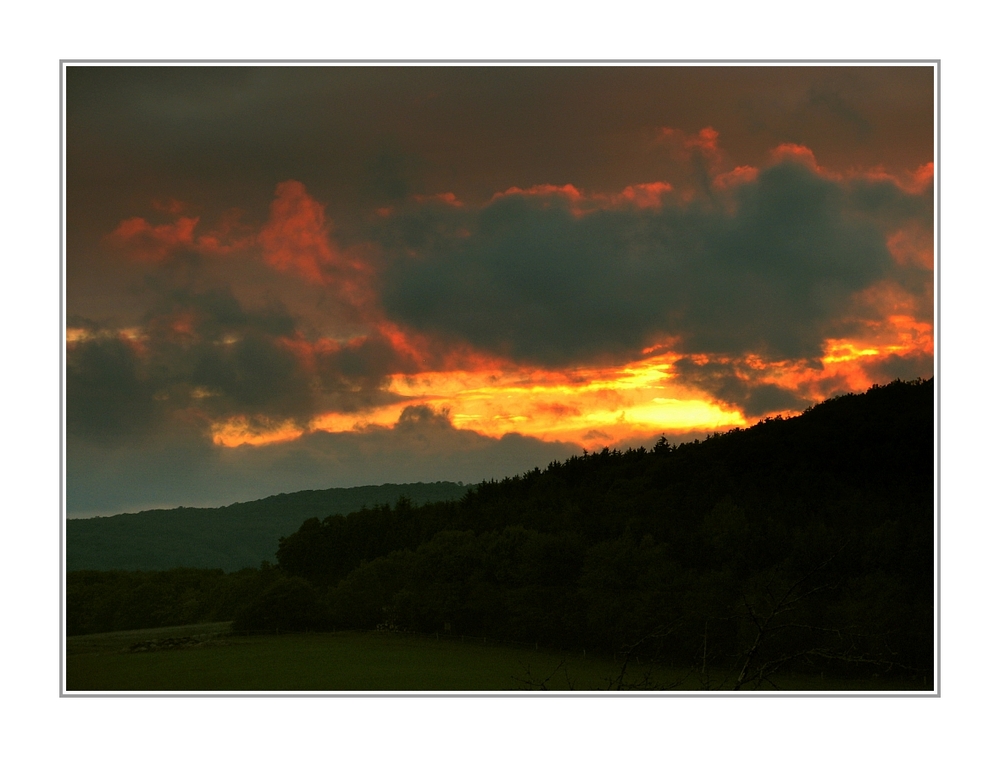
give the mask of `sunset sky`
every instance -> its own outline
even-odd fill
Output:
[[[68,66],[66,77],[66,364],[67,514],[81,516],[182,505],[217,506],[286,491],[394,482],[495,479],[589,450],[653,444],[661,434],[676,443],[802,409],[833,395],[934,373],[934,70],[932,66],[862,67],[107,67]]]

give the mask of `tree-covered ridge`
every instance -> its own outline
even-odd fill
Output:
[[[294,531],[308,518],[349,512],[406,497],[417,503],[454,499],[462,496],[469,487],[449,482],[437,482],[310,490],[272,496],[257,501],[237,503],[221,508],[179,508],[84,519],[69,519],[66,524],[68,570],[167,570],[180,567],[220,569],[231,571],[257,566],[264,560],[273,560],[278,538]]]
[[[518,526],[544,533],[574,534],[591,543],[631,534],[670,544],[674,554],[695,565],[707,559],[702,543],[708,517],[714,523],[711,513],[738,512],[759,528],[794,529],[822,522],[847,534],[864,535],[887,519],[930,517],[933,505],[933,382],[923,381],[874,387],[863,395],[847,395],[826,401],[791,419],[767,419],[756,425],[674,447],[663,438],[653,449],[608,450],[576,457],[500,481],[483,482],[457,502],[441,502],[415,509],[404,498],[392,510],[388,506],[304,522],[298,532],[281,540],[277,555],[279,564],[288,571],[328,585],[358,564],[400,548],[415,547],[441,530],[470,530],[476,533]]]

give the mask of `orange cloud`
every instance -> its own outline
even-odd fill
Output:
[[[290,420],[276,422],[270,419],[259,416],[251,417],[239,415],[212,424],[210,433],[214,444],[225,447],[238,447],[243,445],[258,446],[295,440],[303,434],[303,430]]]

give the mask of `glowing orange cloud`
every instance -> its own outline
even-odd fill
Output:
[[[392,427],[406,407],[419,404],[448,415],[454,426],[497,438],[511,432],[551,441],[571,442],[591,450],[641,437],[712,432],[749,424],[758,420],[681,381],[672,366],[681,356],[699,365],[728,365],[735,377],[754,387],[772,385],[816,403],[837,392],[865,390],[883,376],[879,364],[890,357],[934,356],[933,327],[904,310],[914,305],[912,298],[890,284],[864,295],[882,302],[888,312],[857,337],[826,340],[821,361],[795,360],[770,361],[758,356],[682,355],[661,344],[648,347],[642,358],[616,366],[551,370],[519,365],[469,351],[451,356],[452,365],[391,375],[386,392],[399,398],[394,403],[347,412],[319,412],[304,428],[291,421],[254,423],[241,415],[213,425],[213,439],[219,445],[266,444],[291,440],[308,431],[351,432],[373,426]],[[398,348],[409,352],[418,365],[439,362],[420,352],[434,346],[403,332],[386,330]],[[300,339],[285,345],[308,367],[322,351],[342,349],[344,345],[324,339],[312,344]],[[796,415],[802,405],[778,411],[785,415]]]
[[[667,356],[660,356],[614,368],[549,371],[509,365],[503,370],[480,371],[472,370],[432,371],[392,377],[388,390],[401,398],[396,404],[351,414],[329,413],[314,418],[310,428],[331,431],[346,431],[372,425],[391,425],[403,407],[414,404],[427,405],[439,412],[447,411],[454,426],[495,437],[514,432],[546,440],[571,441],[588,448],[600,447],[637,436],[650,436],[664,431],[719,430],[746,423],[740,412],[722,407],[712,398],[674,383]]]
[[[214,445],[228,447],[237,447],[243,445],[256,446],[291,441],[300,437],[304,432],[292,421],[281,421],[276,423],[270,419],[257,417],[251,418],[243,415],[239,415],[211,424],[211,434]]]

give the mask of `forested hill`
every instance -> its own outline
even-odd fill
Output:
[[[401,496],[419,504],[461,498],[469,487],[449,482],[436,482],[309,490],[216,508],[180,508],[84,519],[69,519],[66,525],[68,570],[159,570],[177,567],[218,568],[230,571],[259,566],[263,560],[274,560],[279,537],[293,533],[306,519],[347,513],[396,501]]]
[[[282,578],[237,617],[239,627],[273,628],[290,618],[307,627],[380,628],[440,631],[596,649],[699,667],[723,666],[729,670],[726,686],[760,686],[780,667],[858,674],[928,671],[933,661],[934,459],[934,393],[932,381],[898,382],[826,401],[793,418],[766,420],[754,426],[674,447],[664,438],[651,450],[610,451],[580,456],[504,480],[481,483],[461,500],[415,507],[402,500],[393,508],[311,520],[280,542],[277,558]]]
[[[277,559],[282,568],[323,583],[333,583],[358,564],[399,548],[413,548],[442,530],[485,532],[516,526],[543,533],[573,535],[591,543],[629,535],[669,544],[672,556],[697,564],[705,562],[707,530],[737,528],[722,525],[729,518],[744,524],[762,540],[761,548],[778,549],[796,529],[829,529],[831,540],[864,536],[885,521],[927,529],[931,524],[934,472],[933,381],[897,382],[828,400],[795,417],[766,419],[756,425],[674,447],[664,438],[651,450],[610,450],[576,457],[500,481],[482,482],[457,502],[443,502],[432,507],[411,508],[404,502],[393,509],[305,522],[297,533],[282,540]]]

